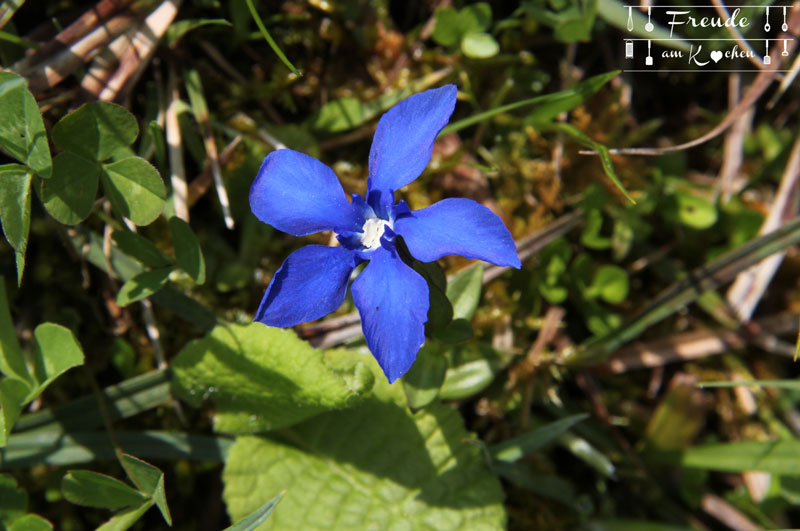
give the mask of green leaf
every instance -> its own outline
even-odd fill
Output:
[[[389,386],[378,372],[374,395],[352,410],[326,413],[283,432],[276,433],[274,437],[239,436],[231,449],[223,474],[225,499],[231,519],[235,521],[251,513],[276,492],[286,488],[287,493],[263,528],[315,530],[335,528],[352,529],[502,529],[505,525],[502,487],[487,466],[479,448],[469,442],[470,438],[457,411],[437,403],[413,415],[405,408],[401,386]]]
[[[169,226],[172,233],[176,256],[178,266],[189,274],[199,284],[205,283],[205,263],[202,251],[198,241],[194,233],[188,223],[177,217],[173,217],[169,219]]]
[[[614,265],[603,265],[597,270],[592,283],[587,292],[587,296],[598,296],[607,302],[613,304],[617,304],[625,300],[628,294],[629,287],[628,274],[624,269]]]
[[[567,123],[552,123],[546,126],[547,130],[561,131],[579,143],[597,152],[606,175],[623,195],[632,203],[637,203],[630,195],[617,176],[612,163],[610,153],[607,147],[593,140],[584,133],[572,125]]]
[[[746,471],[760,471],[783,475],[800,476],[800,441],[793,439],[770,441],[748,441],[706,444],[675,452],[654,452],[647,457],[654,462],[677,465],[689,468],[695,468],[738,473]]]
[[[97,163],[86,159],[69,151],[64,151],[55,157],[53,164],[53,176],[49,179],[41,181],[41,199],[48,213],[61,223],[68,225],[75,225],[87,218],[90,214],[96,198],[101,170]]]
[[[461,42],[461,50],[466,56],[475,59],[483,59],[495,56],[499,51],[499,45],[492,35],[488,33],[478,32],[472,32],[465,35]]]
[[[484,359],[477,359],[448,369],[446,376],[439,393],[439,397],[444,400],[460,400],[471,396],[485,388],[491,383],[494,378],[494,373],[488,361]]]
[[[8,531],[53,531],[53,526],[49,521],[35,514],[26,514],[14,520],[10,526],[7,526]]]
[[[685,225],[692,228],[700,230],[708,228],[712,226],[716,223],[718,216],[718,212],[716,206],[709,201],[703,198],[687,192],[679,191],[674,194],[673,198],[678,220]]]
[[[169,509],[167,503],[164,488],[164,474],[160,469],[142,460],[127,454],[122,454],[120,461],[128,476],[139,489],[150,496],[155,502],[161,513],[168,525],[172,526],[172,521]]]
[[[422,89],[431,82],[424,80],[411,88],[394,90],[385,94],[373,101],[363,102],[359,99],[354,97],[349,97],[333,100],[323,105],[310,121],[310,125],[313,129],[327,133],[340,133],[354,128],[364,124],[371,119],[395,105],[399,101],[413,94],[413,89]]]
[[[435,10],[435,24],[432,36],[435,42],[444,46],[455,46],[461,41],[462,31],[460,24],[459,12],[454,8],[449,6]]]
[[[300,76],[301,74],[288,59],[271,36],[264,25],[262,20],[255,7],[252,0],[245,0],[249,10],[258,28],[262,35],[274,52],[285,66],[296,76]]]
[[[537,450],[560,436],[576,424],[588,418],[588,414],[583,413],[566,417],[529,431],[517,437],[513,438],[491,447],[490,452],[494,459],[505,462],[513,463],[530,453]]]
[[[35,385],[31,390],[27,400],[32,400],[43,392],[55,379],[68,370],[84,363],[84,355],[80,345],[70,330],[60,325],[52,323],[43,323],[36,327],[34,334],[36,345],[33,374]]]
[[[219,25],[232,27],[232,24],[227,20],[220,18],[214,19],[185,19],[177,21],[171,24],[167,30],[164,39],[167,44],[171,44],[178,41],[188,32],[203,26],[210,25]]]
[[[101,162],[110,158],[114,153],[131,145],[138,135],[138,125],[135,117],[123,107],[111,103],[98,101],[84,104],[79,108],[65,116],[54,126],[52,134],[54,143],[63,150],[72,152],[88,160]]]
[[[455,275],[449,280],[446,290],[446,294],[452,305],[454,319],[471,319],[477,308],[480,300],[484,267],[480,263],[474,266],[466,268]]]
[[[16,332],[9,308],[4,278],[0,276],[0,371],[8,377],[13,377],[27,382],[31,382],[31,378],[20,346],[16,334]]]
[[[292,331],[273,328],[257,323],[245,325],[218,326],[205,338],[190,342],[173,361],[176,391],[183,398],[197,406],[206,398],[213,398],[217,408],[213,425],[218,432],[251,433],[289,426],[324,411],[351,407],[363,399],[373,385],[373,374],[364,363],[370,358],[344,350],[320,352],[299,339]]]
[[[26,86],[24,78],[8,72],[0,72],[0,147],[7,153],[30,168],[42,178],[49,178],[52,170],[51,163],[51,157],[45,128],[36,101]]]
[[[259,526],[267,520],[274,510],[278,503],[284,495],[286,491],[283,491],[265,503],[248,516],[240,520],[233,525],[225,529],[224,531],[254,531]]]
[[[165,267],[171,265],[171,261],[149,240],[139,234],[126,230],[115,230],[112,236],[120,250],[134,258],[146,266],[156,268]]]
[[[444,381],[448,365],[447,359],[437,346],[433,344],[425,344],[418,353],[416,360],[409,371],[402,377],[403,387],[409,407],[413,412],[423,408],[435,400]]]
[[[431,336],[436,334],[450,324],[453,318],[453,308],[445,293],[447,280],[444,272],[440,265],[436,262],[422,262],[412,258],[411,267],[425,279],[429,289],[429,308],[427,318],[425,325],[427,335]],[[408,251],[400,251],[403,254]]]
[[[7,377],[0,381],[0,447],[6,446],[10,433],[22,410],[26,402],[30,389],[27,383],[15,378],[9,378]]]
[[[541,112],[529,115],[529,120],[535,117],[535,122],[544,121],[549,117],[554,117],[562,112],[566,112],[580,105],[612,79],[619,75],[620,71],[616,70],[590,78],[573,88],[553,93],[535,97],[499,106],[464,119],[451,123],[440,132],[437,138],[442,137],[493,117],[499,114],[510,112],[523,107],[534,105],[541,106]]]
[[[464,7],[459,11],[459,25],[461,30],[461,34],[465,35],[472,32],[481,32],[486,30],[490,27],[492,20],[491,6],[485,2],[478,2]]]
[[[121,215],[130,219],[137,225],[147,225],[156,219],[161,213],[166,197],[166,190],[163,182],[157,170],[145,160],[139,157],[131,156],[113,163],[104,165],[103,180],[105,192],[109,198],[115,210]]]
[[[572,486],[566,481],[555,475],[543,474],[533,474],[525,463],[508,463],[500,461],[494,461],[491,468],[501,477],[520,487],[528,490],[542,497],[561,503],[566,506],[575,509],[575,496]]]
[[[28,496],[25,490],[19,488],[15,479],[10,475],[4,473],[0,475],[0,525],[9,523],[25,514],[28,506]]]
[[[31,203],[30,194],[32,176],[29,170],[23,166],[15,164],[7,164],[0,167],[0,222],[6,239],[15,251],[17,267],[17,283],[21,284],[26,249],[30,225]]]
[[[126,282],[120,289],[117,295],[116,301],[118,305],[123,307],[154,294],[166,284],[169,276],[172,271],[172,266],[163,268],[146,271],[135,276]]]
[[[61,489],[64,497],[73,504],[90,507],[113,509],[139,505],[148,498],[145,495],[122,482],[108,475],[86,470],[71,470],[62,478]]]
[[[105,523],[96,529],[96,531],[123,531],[127,530],[155,503],[149,498],[140,505],[128,508],[118,513]]]

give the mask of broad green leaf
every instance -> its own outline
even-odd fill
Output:
[[[352,410],[325,413],[271,437],[243,436],[238,438],[231,449],[223,474],[225,499],[231,519],[235,521],[249,514],[283,488],[287,493],[261,529],[481,529],[503,529],[505,524],[502,488],[475,444],[471,444],[458,411],[437,403],[413,415],[406,409],[401,386],[389,386],[378,372],[374,395]],[[378,370],[375,362],[369,362],[373,370]]]
[[[53,164],[53,177],[41,182],[41,199],[47,211],[58,221],[67,225],[74,225],[86,219],[90,214],[96,198],[101,170],[97,163],[86,159],[69,151],[64,151],[55,157]]]
[[[185,271],[199,284],[205,283],[205,263],[202,251],[197,238],[188,223],[177,217],[173,217],[169,219],[169,226],[172,233],[176,256],[178,266]]]
[[[135,276],[123,284],[117,295],[116,301],[119,306],[126,306],[132,303],[152,295],[165,286],[173,267],[165,267],[163,268],[146,271]]]
[[[0,381],[0,447],[6,446],[11,431],[21,412],[30,391],[28,384],[15,378],[6,377]]]
[[[25,514],[28,506],[28,496],[25,490],[18,487],[16,480],[10,475],[4,473],[0,475],[0,525],[9,523]]]
[[[8,531],[53,531],[53,526],[49,521],[35,514],[26,514],[14,520],[9,527],[7,526]]]
[[[436,335],[433,339],[447,345],[452,345],[466,341],[474,337],[473,331],[469,321],[460,317],[459,319],[454,319],[445,327],[437,331]]]
[[[190,342],[173,361],[176,392],[192,404],[198,405],[206,398],[212,398],[216,404],[215,429],[222,432],[252,433],[289,426],[324,411],[351,407],[363,399],[373,385],[373,374],[365,363],[371,358],[347,351],[319,351],[298,339],[293,331],[271,328],[259,323],[246,325],[217,326],[206,338]]]
[[[156,268],[165,267],[171,265],[171,261],[148,239],[136,233],[126,230],[115,230],[112,236],[120,250],[134,258],[146,266]]]
[[[147,225],[156,219],[161,213],[166,197],[166,190],[163,182],[157,170],[145,160],[139,157],[132,156],[104,166],[103,179],[104,189],[114,208],[119,214],[130,219],[137,225]]]
[[[17,338],[13,320],[11,316],[4,279],[0,276],[0,371],[8,377],[12,377],[27,382],[32,381],[20,346]]]
[[[34,334],[36,346],[33,375],[36,386],[32,388],[28,397],[28,401],[32,400],[44,391],[55,379],[68,370],[84,363],[84,355],[80,345],[70,330],[60,325],[52,323],[43,323],[36,327]]]
[[[73,504],[90,507],[113,509],[139,505],[148,498],[125,483],[107,475],[87,470],[71,470],[62,478],[61,489],[64,497]]]
[[[446,376],[439,393],[439,397],[444,400],[459,400],[471,396],[485,388],[491,383],[494,378],[494,373],[488,361],[484,359],[478,359],[451,368],[447,370]]]
[[[459,11],[452,7],[449,6],[441,8],[435,10],[435,24],[432,36],[435,42],[444,46],[455,46],[459,44],[463,33],[460,24]]]
[[[603,265],[597,270],[592,283],[587,292],[587,296],[599,296],[605,301],[612,304],[617,304],[625,300],[628,294],[629,287],[628,274],[624,269],[614,265]]]
[[[480,263],[474,266],[466,268],[455,275],[449,280],[446,290],[446,294],[452,305],[454,319],[471,319],[477,308],[480,300],[484,267]]]
[[[7,153],[30,168],[42,178],[49,178],[52,170],[50,152],[46,133],[39,109],[33,96],[27,88],[24,79],[18,75],[6,72],[0,72],[0,147]]]
[[[30,171],[23,166],[15,164],[0,165],[0,220],[6,239],[15,251],[17,270],[17,281],[20,285],[24,266],[24,261],[30,225],[31,203],[30,195],[32,177]]]
[[[459,11],[459,24],[463,36],[472,32],[481,32],[486,30],[490,27],[492,20],[492,15],[491,6],[486,2],[479,2],[465,6]]]
[[[418,353],[416,360],[409,371],[402,377],[403,387],[409,407],[413,412],[422,408],[433,402],[439,394],[439,390],[444,380],[448,365],[447,359],[436,345],[429,343],[422,347]]]
[[[123,107],[111,103],[98,101],[84,104],[79,108],[65,116],[54,126],[52,134],[54,143],[63,150],[72,152],[88,160],[101,162],[107,160],[117,151],[130,146],[138,135],[138,125],[135,117]]]
[[[150,496],[155,502],[168,525],[172,526],[172,521],[169,509],[167,503],[164,488],[164,475],[162,471],[149,463],[128,454],[123,454],[120,461],[128,476],[139,489]]]
[[[510,112],[520,108],[534,105],[541,106],[541,111],[537,114],[528,115],[535,116],[537,122],[546,121],[546,117],[554,117],[562,112],[566,112],[580,105],[609,81],[620,74],[619,70],[592,77],[570,89],[527,99],[496,107],[450,124],[439,133],[438,137],[442,137],[493,117],[499,114]]]
[[[517,437],[513,438],[491,447],[490,452],[495,459],[506,462],[513,462],[517,461],[529,453],[537,450],[560,436],[574,425],[586,419],[589,415],[584,413],[566,417],[531,430]]]
[[[413,260],[411,267],[424,278],[428,286],[429,292],[429,308],[427,318],[427,322],[425,324],[426,334],[430,336],[434,335],[449,325],[453,318],[453,309],[451,304],[446,295],[446,277],[442,268],[437,262],[422,262],[418,260]],[[405,253],[401,249],[401,254]]]
[[[224,531],[252,531],[256,529],[267,520],[274,510],[278,503],[285,493],[285,491],[280,493],[265,503],[248,516],[240,520],[233,525],[225,529]]]
[[[478,32],[472,32],[465,35],[461,42],[461,50],[466,56],[475,59],[483,59],[495,56],[499,51],[499,45],[492,35],[488,33]]]
[[[124,531],[130,528],[154,504],[153,500],[149,499],[139,505],[122,510],[105,523],[96,529],[96,531]]]
[[[677,216],[680,222],[689,227],[700,230],[708,228],[712,226],[716,223],[718,216],[718,211],[714,204],[703,198],[687,192],[677,191],[673,196]]]

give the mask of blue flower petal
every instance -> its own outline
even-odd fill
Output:
[[[394,223],[394,230],[402,236],[412,255],[419,260],[426,262],[434,261],[448,254],[455,254],[474,259],[480,259],[501,266],[511,266],[517,268],[521,266],[514,241],[501,219],[487,208],[469,199],[457,198],[449,198],[436,203],[426,208],[398,216]]]
[[[403,262],[394,250],[381,247],[372,252],[370,262],[351,287],[354,301],[361,315],[362,326],[368,346],[386,375],[391,384],[408,371],[425,339],[424,330],[429,304],[428,286],[424,279]]]
[[[287,258],[271,280],[256,314],[255,320],[274,327],[290,327],[320,318],[337,309],[344,300],[350,275],[355,266],[355,256],[353,252],[342,247],[330,247],[319,245],[309,245],[295,251]]]
[[[393,203],[393,193],[414,180],[421,174],[430,161],[434,140],[447,123],[455,107],[457,90],[455,85],[450,84],[414,95],[398,103],[381,117],[374,136],[369,158],[368,202],[378,212],[386,212],[386,208]]]
[[[305,235],[327,230],[360,230],[358,215],[347,200],[343,190],[334,172],[328,167],[312,157],[294,150],[284,149],[270,153],[264,160],[250,190],[250,202],[251,210],[257,218],[281,231],[297,236]]]

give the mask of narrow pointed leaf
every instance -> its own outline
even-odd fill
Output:
[[[122,251],[134,258],[146,266],[155,268],[159,268],[169,266],[171,262],[151,241],[136,233],[126,230],[115,230],[112,237]]]
[[[126,472],[135,485],[143,492],[149,495],[155,502],[166,522],[171,526],[172,521],[169,509],[167,503],[164,488],[164,475],[162,471],[149,463],[128,454],[123,454],[121,458],[121,463]]]
[[[447,296],[451,303],[453,308],[453,319],[471,319],[477,309],[481,294],[483,273],[484,269],[483,264],[479,263],[461,271],[448,281],[446,292]]]
[[[135,276],[126,282],[120,289],[117,295],[116,301],[119,306],[126,306],[132,303],[152,295],[162,288],[167,283],[169,275],[172,271],[172,266],[163,268],[146,271]]]
[[[15,164],[0,166],[0,221],[6,239],[15,251],[17,266],[17,284],[21,284],[30,225],[31,203],[31,182],[32,176],[29,170],[23,166]]]
[[[490,452],[495,459],[506,462],[514,462],[520,459],[527,454],[536,450],[559,437],[563,433],[579,422],[587,418],[589,414],[577,414],[550,423],[519,436],[503,442],[490,448]]]
[[[7,443],[11,431],[20,414],[25,403],[30,390],[28,384],[18,379],[6,377],[0,381],[0,447],[5,447]]]
[[[172,233],[176,256],[178,266],[185,271],[199,284],[205,283],[205,263],[202,251],[197,238],[188,223],[177,217],[172,217],[169,221],[169,226]]]
[[[140,505],[129,508],[119,512],[104,524],[98,527],[96,531],[124,531],[128,529],[141,518],[141,516],[155,503],[151,500],[146,500]]]
[[[255,511],[246,517],[240,520],[233,525],[225,529],[225,531],[252,531],[256,529],[269,518],[278,503],[285,493],[286,492],[282,492],[264,504]]]
[[[16,332],[9,308],[4,278],[0,277],[0,371],[7,377],[12,377],[27,382],[31,382],[31,377],[29,374],[23,354],[16,335]]]
[[[8,531],[53,531],[53,525],[47,520],[42,517],[35,514],[26,514],[14,520],[11,525],[7,527]]]
[[[100,508],[115,509],[131,506],[138,506],[147,499],[145,495],[122,482],[110,476],[87,470],[71,470],[62,478],[61,489],[65,498],[72,503],[83,506]]]

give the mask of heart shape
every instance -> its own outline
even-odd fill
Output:
[[[720,59],[721,59],[723,55],[721,51],[717,50],[711,52],[710,57],[715,63],[718,63]]]

